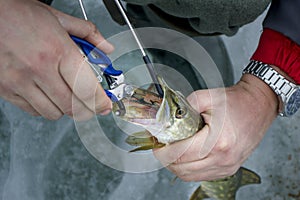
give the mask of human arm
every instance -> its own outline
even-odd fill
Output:
[[[187,181],[213,180],[234,174],[236,171],[247,158],[260,142],[269,126],[276,117],[277,113],[278,99],[271,89],[264,83],[255,77],[246,73],[237,84],[231,87],[223,89],[199,90],[191,94],[188,99],[197,111],[202,114],[207,125],[200,131],[191,138],[169,145],[164,148],[155,151],[156,156],[168,169],[174,173],[180,178]],[[224,101],[224,91],[225,95],[226,101]]]
[[[82,120],[87,119],[95,113],[100,113],[107,114],[111,108],[111,103],[105,94],[89,66],[84,60],[77,47],[74,42],[70,39],[69,34],[83,38],[92,43],[107,53],[111,52],[113,48],[103,37],[92,23],[66,15],[36,0],[9,0],[11,1],[0,0],[0,34],[1,38],[0,45],[0,97],[16,105],[22,109],[34,115],[41,115],[46,118],[51,119],[58,119],[64,114],[75,117],[78,120]]]
[[[259,143],[270,125],[275,118],[278,112],[279,102],[278,98],[269,86],[256,77],[246,73],[235,86],[228,88],[224,90],[220,89],[197,91],[189,97],[190,101],[200,113],[202,111],[208,125],[203,130],[199,132],[192,138],[177,144],[176,143],[155,152],[156,156],[173,172],[182,179],[188,181],[211,180],[225,177],[233,174],[247,158]],[[292,40],[286,35],[274,38],[273,39],[266,28],[256,52],[252,58],[266,63],[270,65],[292,82],[299,84],[299,62],[300,54],[298,50],[299,46],[295,40]],[[218,135],[211,144],[207,143],[207,138]],[[262,53],[270,53],[268,57],[270,62],[266,62],[267,55]],[[298,13],[294,13],[294,18],[299,19]],[[192,144],[184,151],[180,151],[189,144]],[[220,130],[218,134],[213,134],[214,130]],[[269,40],[266,41],[264,37],[267,33]],[[222,96],[225,91],[226,102]],[[280,46],[275,46],[278,41]],[[211,148],[208,151],[204,148]]]

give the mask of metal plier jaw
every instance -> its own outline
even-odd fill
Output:
[[[122,103],[122,99],[126,98],[130,98],[133,95],[136,88],[134,86],[123,83],[113,89],[109,90],[105,90],[106,93],[108,97],[110,97],[111,100],[117,104],[119,109],[115,111],[115,115],[120,116],[121,116],[125,115],[126,111],[126,109],[123,102]]]
[[[71,36],[72,40],[78,45],[80,51],[84,56],[86,61],[91,67],[95,74],[97,78],[99,83],[103,83],[103,75],[105,78],[109,89],[104,89],[108,97],[119,106],[119,110],[114,114],[121,115],[125,115],[126,111],[125,107],[122,101],[122,99],[126,97],[130,97],[134,92],[135,87],[131,85],[126,84],[124,75],[122,71],[114,69],[110,60],[106,55],[106,54],[96,47],[90,43],[82,39],[75,36]]]

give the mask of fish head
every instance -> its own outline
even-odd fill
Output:
[[[136,89],[131,97],[123,100],[126,111],[125,115],[119,117],[126,121],[143,127],[156,138],[159,143],[168,144],[187,138],[193,135],[204,126],[204,122],[200,114],[192,107],[181,93],[170,88],[162,78],[158,77],[159,82],[164,92],[163,98],[159,97],[159,95],[150,89],[144,90],[146,89],[136,88]]]
[[[167,144],[167,143],[171,143],[190,137],[196,133],[200,129],[204,126],[203,120],[200,114],[191,106],[183,95],[178,91],[174,90],[170,87],[167,84],[162,78],[158,77],[159,83],[163,90],[164,94],[162,102],[156,115],[156,124],[162,124],[161,129],[156,133],[152,133],[158,140],[159,142]]]

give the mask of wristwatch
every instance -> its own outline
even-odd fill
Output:
[[[252,60],[250,62],[243,71],[243,74],[248,73],[253,75],[257,77],[263,81],[272,88],[273,91],[278,95],[280,102],[279,111],[279,115],[287,117],[291,116],[297,112],[297,111],[300,107],[300,86],[293,83],[288,80],[269,65],[258,61]]]

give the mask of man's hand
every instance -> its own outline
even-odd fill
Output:
[[[113,46],[107,42],[105,40],[92,23],[69,16],[39,2],[34,0],[0,0],[0,91],[0,96],[33,115],[41,115],[46,118],[54,120],[59,118],[65,114],[72,116],[78,120],[84,120],[90,118],[94,113],[107,114],[111,111],[111,102],[100,85],[98,84],[95,76],[89,66],[85,61],[74,42],[70,39],[69,34],[85,39],[104,51],[108,53],[113,50]]]
[[[251,75],[246,74],[242,78],[240,82],[230,88],[222,89],[200,90],[195,92],[187,98],[197,111],[202,114],[207,125],[195,135],[191,138],[175,143],[154,151],[156,157],[181,179],[188,181],[214,180],[234,174],[251,153],[257,146],[274,119],[276,118],[278,109],[278,99],[274,92],[263,82],[259,79]]]

